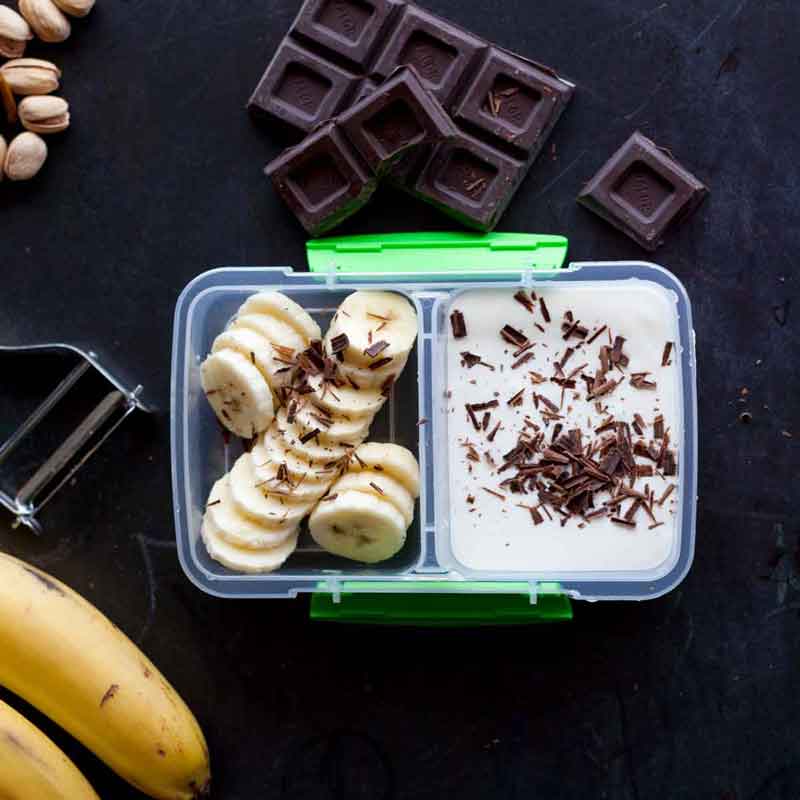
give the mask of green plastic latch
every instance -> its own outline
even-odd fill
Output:
[[[512,233],[475,234],[456,232],[413,232],[324,238],[311,240],[306,245],[310,272],[327,273],[332,270],[349,273],[428,273],[554,270],[560,269],[565,261],[568,243],[565,237],[555,235]]]
[[[344,583],[338,603],[329,592],[314,592],[311,597],[310,616],[312,620],[364,624],[387,625],[408,625],[420,627],[462,627],[496,625],[521,625],[567,621],[573,619],[570,599],[561,592],[559,584],[538,584],[535,604],[531,602],[530,589],[527,583],[447,582],[426,581],[414,584],[414,591],[391,591],[397,584],[374,582]],[[348,588],[360,590],[347,592]]]

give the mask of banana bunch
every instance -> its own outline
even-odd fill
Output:
[[[232,570],[254,573],[268,572],[280,567],[296,547],[300,522],[314,511],[318,544],[334,553],[367,562],[388,558],[401,547],[413,518],[414,501],[419,493],[419,468],[412,454],[397,446],[373,444],[360,447],[368,435],[372,421],[388,398],[392,385],[404,367],[417,336],[416,311],[400,294],[378,291],[357,291],[347,297],[336,313],[324,341],[310,337],[306,348],[295,353],[282,375],[278,409],[270,425],[258,436],[250,452],[244,453],[212,489],[200,532],[210,556]],[[376,473],[384,461],[383,496],[358,475],[362,464],[372,464]],[[261,295],[255,295],[244,304],[231,331],[247,320]],[[363,531],[355,521],[368,506],[366,524],[372,525],[371,547],[365,549]],[[332,496],[331,485],[340,477],[349,481],[340,498]],[[306,311],[292,308],[292,319],[299,320]],[[304,333],[308,336],[317,332],[306,322]],[[264,356],[254,353],[251,364]]]
[[[279,292],[262,292],[252,296],[243,304],[231,326],[218,336],[213,343],[211,353],[201,366],[201,380],[204,391],[220,422],[238,437],[251,438],[268,428],[273,421],[275,410],[282,401],[282,393],[291,381],[292,366],[295,356],[321,337],[319,326],[300,305]]]
[[[193,800],[207,795],[210,782],[209,758],[205,739],[193,715],[160,672],[119,629],[83,598],[47,574],[12,557],[0,553],[0,683],[30,703],[78,739],[124,779],[149,796],[161,800]],[[0,798],[18,798],[28,800],[86,800],[97,796],[68,759],[45,736],[9,708],[0,703]]]

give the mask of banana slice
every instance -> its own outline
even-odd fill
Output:
[[[309,376],[308,383],[314,390],[308,397],[332,414],[344,416],[345,418],[372,417],[381,409],[387,398],[379,390],[366,388],[357,390],[348,384],[341,386],[334,386],[330,384],[324,384],[322,376]]]
[[[364,470],[372,470],[384,473],[402,484],[411,494],[416,499],[420,494],[420,475],[418,462],[412,453],[404,447],[389,443],[368,442],[361,445],[355,450],[348,470],[355,473]]]
[[[240,308],[239,314],[244,315],[255,313],[265,314],[279,318],[291,326],[307,340],[306,345],[313,340],[318,340],[322,339],[320,327],[302,306],[282,293],[273,291],[264,291],[250,296]]]
[[[276,345],[280,348],[286,348],[296,355],[308,346],[306,338],[286,322],[279,318],[260,313],[250,313],[237,316],[231,324],[231,329],[249,329],[258,333],[273,345],[273,351]],[[273,353],[279,359],[283,357],[280,353]],[[285,367],[291,364],[284,364]]]
[[[298,503],[315,503],[326,493],[332,477],[336,473],[324,473],[318,476],[313,471],[309,470],[299,476],[289,475],[290,484],[286,480],[286,475],[279,473],[280,463],[267,458],[266,451],[262,448],[254,447],[252,451],[255,476],[260,489],[264,494]],[[264,461],[257,460],[258,456],[264,456]]]
[[[295,503],[289,498],[263,493],[257,483],[251,453],[244,453],[235,463],[230,473],[230,492],[233,504],[242,515],[246,516],[268,528],[283,530],[288,526],[296,526],[311,511],[313,503]]]
[[[242,515],[235,507],[229,486],[230,476],[225,474],[212,488],[206,508],[205,515],[221,538],[234,546],[246,549],[263,549],[275,547],[286,541],[296,531],[296,524],[280,526],[269,528]]]
[[[278,389],[291,383],[293,369],[285,363],[276,360],[272,345],[267,339],[253,330],[245,328],[227,330],[218,335],[212,344],[212,353],[224,350],[233,350],[239,353],[252,362],[261,373],[275,395]]]
[[[273,395],[269,386],[258,368],[240,353],[232,350],[223,350],[212,354],[201,364],[201,382],[209,402],[223,425],[235,434],[244,438],[250,438],[269,427],[274,417]]]
[[[295,417],[298,423],[306,429],[321,428],[321,438],[327,441],[360,444],[368,436],[373,417],[360,417],[346,418],[338,414],[333,414],[309,401],[302,403],[296,412]]]
[[[318,423],[310,429],[304,429],[302,425],[298,425],[296,421],[289,423],[287,410],[283,407],[276,416],[276,427],[281,431],[284,444],[302,458],[311,459],[315,462],[324,463],[334,460],[339,460],[350,454],[359,442],[351,443],[353,444],[325,441],[320,436],[312,438],[306,441],[302,441],[303,436],[317,431],[322,432],[322,425]]]
[[[224,566],[234,571],[246,573],[264,573],[273,571],[281,566],[297,547],[298,531],[294,532],[282,543],[272,548],[260,550],[247,549],[235,546],[227,541],[220,535],[220,531],[209,517],[205,517],[201,527],[201,535],[209,555]]]
[[[370,470],[365,470],[360,472],[348,472],[341,476],[330,488],[330,494],[337,494],[349,491],[358,491],[382,498],[396,508],[403,516],[406,528],[410,527],[414,519],[415,499],[405,486],[398,481],[388,475]]]
[[[361,389],[381,389],[389,379],[397,379],[407,364],[407,357],[394,359],[389,363],[376,369],[372,370],[367,367],[359,367],[345,361],[339,364],[339,372],[342,378]]]
[[[334,316],[326,336],[325,342],[329,350],[331,341],[334,337],[343,333],[347,335],[348,345],[344,351],[345,360],[357,366],[366,367],[380,359],[391,358],[397,360],[406,359],[415,342],[418,330],[418,324],[416,312],[408,300],[400,294],[383,291],[356,291],[345,299]],[[376,353],[375,349],[381,341],[388,345]]]
[[[324,549],[337,555],[366,563],[374,563],[390,558],[402,548],[406,537],[406,526],[402,515],[392,504],[381,498],[358,491],[345,491],[328,500],[321,501],[309,517],[309,531],[316,542]]]
[[[306,479],[329,482],[339,475],[340,468],[335,459],[327,459],[323,461],[316,461],[293,451],[285,444],[280,433],[273,426],[261,436],[251,452],[256,464],[272,463],[285,466],[291,480],[296,485],[305,474]]]

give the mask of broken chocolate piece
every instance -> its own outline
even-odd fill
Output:
[[[653,251],[660,245],[667,230],[690,215],[700,204],[708,193],[707,188],[670,155],[640,133],[636,131],[597,173],[579,194],[578,202],[622,231],[644,248]]]
[[[506,324],[500,331],[501,338],[517,347],[523,347],[529,342],[528,338],[520,331],[514,328],[510,325]]]
[[[534,306],[533,302],[529,296],[522,290],[520,290],[513,295],[514,299],[518,301],[529,313],[534,313]]]
[[[457,309],[450,313],[450,319],[453,336],[455,339],[467,337],[467,330],[463,313]]]
[[[364,354],[370,358],[375,358],[382,352],[389,347],[389,342],[381,340],[372,344],[364,350]]]

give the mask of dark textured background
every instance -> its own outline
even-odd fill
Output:
[[[793,0],[504,0],[497,2],[430,0],[426,5],[484,36],[561,70],[579,85],[575,98],[544,153],[501,222],[500,229],[567,234],[573,259],[644,258],[645,252],[574,204],[581,184],[637,126],[666,146],[711,187],[711,197],[655,257],[685,283],[693,300],[698,343],[702,435],[697,550],[694,568],[680,588],[660,600],[639,604],[578,605],[574,624],[551,628],[436,630],[351,628],[311,624],[306,601],[225,602],[201,595],[180,573],[173,542],[167,416],[124,428],[46,513],[47,533],[40,541],[0,520],[0,548],[40,564],[87,595],[143,647],[191,704],[209,737],[218,796],[227,800],[388,800],[392,798],[603,798],[633,800],[665,797],[768,800],[800,797],[800,529],[796,514],[800,469],[797,255],[800,248],[799,4]],[[56,141],[44,174],[28,185],[0,185],[0,342],[60,338],[103,343],[142,382],[162,409],[168,408],[171,321],[175,298],[186,282],[210,265],[304,265],[304,235],[261,177],[261,165],[278,150],[274,137],[253,125],[241,108],[299,4],[221,0],[103,0],[65,45],[33,48],[64,67],[64,93],[73,104],[73,128]],[[341,232],[446,228],[448,221],[427,207],[385,190]],[[83,749],[36,716],[108,799],[137,797]],[[749,427],[736,422],[743,408],[754,414]],[[3,374],[4,393],[18,380]]]

